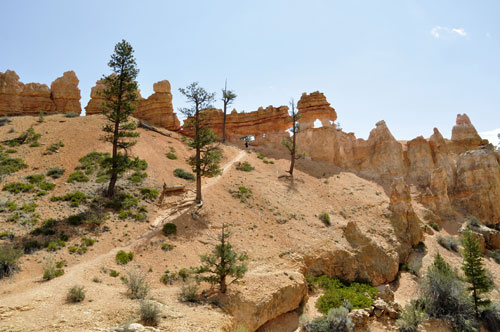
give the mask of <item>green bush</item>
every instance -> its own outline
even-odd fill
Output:
[[[17,212],[9,216],[6,220],[8,222],[14,222],[14,223],[19,221],[21,217],[19,213],[17,213]]]
[[[105,159],[110,157],[110,153],[91,152],[79,159],[80,165],[75,168],[77,170],[83,170],[87,176],[92,174],[101,167]]]
[[[325,316],[317,318],[310,322],[304,323],[303,329],[307,332],[346,332],[350,331],[354,328],[354,324],[348,316],[349,310],[343,307],[338,308],[332,308]]]
[[[96,240],[94,239],[83,236],[81,240],[82,246],[88,246],[86,247],[93,246],[93,244],[94,244]]]
[[[39,183],[38,186],[41,190],[46,191],[50,191],[54,189],[55,188],[55,184],[48,182],[44,182],[46,181]]]
[[[140,304],[140,308],[139,312],[140,314],[140,318],[143,324],[147,326],[157,326],[160,318],[160,313],[161,313],[159,308],[157,304],[152,301],[148,300],[143,300]]]
[[[187,280],[189,281],[184,282],[181,287],[181,291],[179,295],[179,300],[183,302],[194,302],[194,303],[199,301],[198,285],[195,281],[191,280]]]
[[[0,179],[4,176],[9,175],[16,172],[20,170],[28,167],[28,166],[22,159],[18,158],[8,158],[4,156],[4,155],[0,153]]]
[[[118,264],[125,265],[129,262],[133,260],[134,254],[133,252],[126,253],[125,251],[121,250],[117,252],[116,257],[116,261]]]
[[[64,270],[56,267],[56,263],[51,259],[49,259],[45,265],[43,271],[43,280],[50,280],[63,275],[64,274]]]
[[[3,186],[3,190],[15,194],[17,194],[21,192],[28,192],[34,188],[33,184],[17,182],[10,182],[12,183],[8,183]]]
[[[65,172],[65,169],[59,167],[49,168],[46,174],[54,179],[60,178]]]
[[[148,295],[150,291],[150,286],[146,279],[144,275],[138,271],[130,272],[132,271],[127,271],[128,279],[125,283],[127,287],[127,295],[132,299],[145,299]]]
[[[79,182],[87,182],[89,181],[89,177],[85,175],[82,171],[78,171],[71,173],[66,182],[70,183]]]
[[[134,183],[139,183],[143,181],[147,176],[147,173],[144,172],[136,171],[128,178],[128,180]]]
[[[399,332],[418,332],[418,326],[427,319],[427,315],[421,306],[413,299],[409,304],[406,305],[399,318],[396,323],[399,327]]]
[[[161,247],[162,250],[167,251],[174,250],[172,249],[176,246],[165,243],[163,243]]]
[[[17,210],[18,207],[16,203],[15,202],[7,201],[5,204],[9,211],[13,211]]]
[[[500,331],[500,303],[496,303],[489,306],[489,307],[482,311],[481,317],[484,324],[484,325],[489,332],[496,332]]]
[[[257,158],[258,158],[262,160],[266,159],[265,158],[265,155],[261,153],[259,153],[257,154]]]
[[[62,141],[58,141],[56,142],[51,144],[46,150],[48,154],[55,153],[59,152],[59,149],[62,147],[64,147],[64,143]]]
[[[51,197],[50,201],[66,201],[70,202],[70,206],[73,207],[77,207],[82,203],[86,203],[87,201],[87,196],[83,193],[79,191],[75,191],[75,192],[60,196],[55,196]]]
[[[13,149],[9,149],[5,150],[5,153],[14,154],[12,153],[17,153],[17,150]]]
[[[66,300],[69,302],[75,303],[82,302],[85,298],[85,288],[82,286],[72,286],[68,291],[66,296]]]
[[[28,213],[34,212],[36,208],[38,205],[35,203],[31,203],[29,204],[24,204],[21,209],[23,212]]]
[[[26,179],[29,183],[33,184],[37,184],[43,181],[44,181],[45,177],[43,174],[34,174],[27,176]]]
[[[139,200],[138,198],[129,193],[121,193],[123,194],[116,195],[114,196],[116,197],[111,200],[106,202],[105,206],[114,210],[118,212],[124,210],[129,210],[132,208],[137,207]]]
[[[4,232],[0,232],[0,239],[4,239],[6,238],[12,240],[14,237],[14,233],[12,232],[6,231],[2,231]]]
[[[176,160],[177,158],[178,157],[174,154],[176,153],[170,152],[169,151],[166,155],[167,158],[171,160]]]
[[[194,174],[187,172],[180,168],[178,168],[174,170],[174,176],[190,181],[194,181],[195,179],[195,178]]]
[[[59,250],[61,247],[65,247],[66,243],[64,241],[60,240],[55,240],[57,241],[49,241],[44,245],[47,249],[47,251],[52,252]]]
[[[368,284],[355,282],[351,283],[342,282],[335,278],[329,278],[325,276],[315,277],[307,276],[307,279],[311,286],[324,289],[324,294],[317,300],[316,305],[319,311],[326,315],[331,308],[337,308],[343,306],[348,301],[352,304],[352,308],[357,309],[363,309],[371,306],[378,291],[376,288]]]
[[[167,269],[164,273],[160,279],[161,282],[166,285],[169,284],[171,285],[176,278],[176,273],[171,273],[170,270]]]
[[[171,234],[175,234],[177,230],[177,228],[175,224],[171,223],[167,223],[163,226],[162,231],[165,236],[167,236]]]
[[[232,190],[228,191],[232,194],[232,197],[241,199],[240,200],[240,202],[245,203],[249,198],[253,197],[253,194],[251,190],[250,189],[243,186],[239,186],[237,192],[236,190]]]
[[[319,219],[327,226],[330,226],[331,224],[330,217],[328,213],[324,212],[319,215]]]
[[[111,269],[109,273],[111,277],[114,277],[112,278],[118,277],[120,273],[115,270]]]
[[[236,166],[236,169],[242,171],[249,172],[255,169],[251,164],[246,161]]]
[[[18,268],[17,261],[22,255],[22,251],[17,249],[12,246],[8,245],[0,245],[0,279],[11,276]]]
[[[29,254],[30,254],[42,248],[44,246],[36,240],[28,240],[23,243],[24,253]]]
[[[148,199],[152,201],[156,200],[159,194],[158,190],[157,190],[153,188],[144,187],[140,189],[140,192],[142,196],[142,199]]]
[[[458,252],[459,244],[460,244],[460,240],[455,238],[452,236],[442,237],[444,236],[439,236],[438,239],[438,243],[442,246],[448,250],[452,250],[453,251]]]
[[[83,215],[81,214],[77,214],[79,215],[72,215],[68,216],[67,220],[68,224],[75,226],[81,225],[83,221]]]

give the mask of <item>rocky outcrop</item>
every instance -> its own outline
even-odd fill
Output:
[[[451,140],[452,144],[451,146],[455,153],[459,153],[476,148],[481,145],[482,141],[476,130],[472,124],[469,118],[466,114],[457,114],[456,124],[452,130],[452,135]]]
[[[51,85],[51,98],[55,105],[55,112],[60,113],[66,113],[70,112],[80,114],[81,110],[80,97],[80,90],[78,87],[79,81],[74,71],[68,71],[63,74],[63,76],[56,79]]]
[[[421,136],[420,136],[407,143],[407,150],[406,154],[408,162],[408,175],[410,182],[420,186],[420,187],[424,188],[429,186],[431,174],[434,167],[434,162],[432,155],[431,147],[429,142]]]
[[[171,88],[168,80],[164,80],[153,84],[154,93],[146,99],[142,99],[140,100],[134,113],[134,116],[149,123],[150,124],[160,126],[166,129],[176,131],[180,129],[180,123],[176,115],[173,110]]]
[[[480,149],[467,151],[459,155],[457,163],[456,182],[452,196],[453,205],[458,211],[475,216],[486,224],[496,225],[500,224],[500,205],[498,201],[500,196],[500,166],[497,154],[494,152],[493,147],[490,145]]]
[[[304,277],[301,273],[289,271],[287,272],[271,270],[263,268],[257,268],[249,271],[241,282],[243,286],[239,291],[229,291],[225,296],[220,298],[221,305],[232,315],[236,326],[243,326],[249,331],[254,331],[267,322],[272,320],[284,314],[297,309],[307,296],[307,284]]]
[[[447,218],[451,217],[455,215],[454,211],[453,211],[450,199],[448,195],[448,188],[449,182],[447,173],[444,169],[440,167],[433,170],[431,175],[430,186],[426,188],[424,192],[420,195],[420,202],[430,209],[436,214],[442,217]]]
[[[19,76],[13,71],[8,70],[4,73],[0,73],[0,116],[6,115],[10,116],[21,115],[38,115],[41,111],[48,114],[74,112],[79,114],[81,110],[79,101],[80,97],[80,91],[78,88],[78,80],[74,72],[65,72],[63,76],[55,80],[52,84],[50,89],[46,84],[32,83],[24,84],[19,81]]]
[[[391,185],[391,191],[389,209],[392,213],[390,217],[391,223],[398,241],[396,249],[398,251],[400,263],[406,262],[413,246],[414,246],[424,239],[422,228],[420,226],[420,221],[414,211],[411,201],[411,197],[409,188],[403,178],[396,178]]]
[[[250,135],[255,137],[255,141],[251,144],[256,145],[271,144],[275,143],[278,147],[281,138],[288,134],[285,131],[291,127],[291,119],[288,113],[288,106],[283,106],[277,107],[269,106],[265,108],[261,107],[256,111],[247,113],[239,113],[234,109],[226,118],[226,139],[230,141],[237,142],[243,137]],[[222,136],[223,110],[213,108],[202,111],[200,115],[203,126],[211,129],[218,137]],[[193,132],[192,127],[188,124],[194,119],[188,118],[184,123],[182,131],[185,135],[192,136]]]
[[[314,127],[314,123],[316,120],[320,120],[323,127],[330,127],[337,118],[335,110],[331,107],[323,93],[317,91],[309,94],[303,93],[297,104],[298,113],[300,117],[299,119],[300,127],[303,130]]]
[[[138,100],[136,104],[136,109],[133,114],[133,116],[152,125],[160,126],[166,129],[176,131],[180,129],[180,123],[173,109],[172,100],[171,87],[168,80],[164,80],[156,83],[153,86],[154,93],[146,99],[142,98],[138,90]],[[104,101],[102,93],[106,87],[104,82],[101,78],[91,90],[90,100],[85,108],[86,112],[86,115],[101,114]]]

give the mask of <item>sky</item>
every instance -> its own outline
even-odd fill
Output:
[[[348,1],[318,0],[298,1],[294,0],[212,1],[201,0],[167,1],[90,0],[86,1],[0,0],[0,46],[0,72],[10,69],[16,71],[22,82],[50,83],[65,71],[74,70],[79,78],[83,108],[89,100],[90,90],[101,77],[111,72],[107,65],[116,43],[125,38],[134,48],[139,72],[138,80],[143,98],[151,95],[154,82],[167,79],[171,82],[175,110],[185,105],[185,100],[178,90],[196,80],[208,91],[217,92],[216,107],[223,107],[220,98],[225,79],[238,96],[233,106],[239,111],[253,112],[259,107],[287,105],[292,97],[297,101],[303,92],[322,91],[336,110],[341,127],[348,132],[355,132],[357,137],[367,137],[378,121],[385,120],[396,139],[410,139],[421,135],[429,137],[436,126],[445,137],[450,137],[457,113],[467,113],[479,132],[500,131],[500,1],[424,0],[354,0]]]

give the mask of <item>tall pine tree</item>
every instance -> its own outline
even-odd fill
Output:
[[[462,243],[464,247],[462,254],[463,256],[463,260],[462,269],[465,275],[465,281],[471,285],[467,289],[472,292],[472,296],[477,317],[479,318],[479,306],[486,305],[490,303],[489,299],[485,299],[481,296],[491,291],[493,287],[492,281],[489,277],[482,261],[482,255],[479,241],[470,230],[466,230],[462,235]]]
[[[136,80],[139,71],[136,67],[136,62],[133,54],[134,50],[130,44],[124,40],[115,45],[114,51],[108,64],[112,71],[110,75],[104,77],[104,83],[106,87],[102,94],[104,100],[102,112],[109,122],[103,127],[104,135],[103,140],[112,144],[112,154],[110,159],[106,163],[110,177],[110,181],[106,193],[106,197],[113,197],[116,183],[119,174],[125,171],[128,166],[129,161],[128,156],[128,149],[136,143],[136,141],[129,139],[140,136],[135,130],[137,126],[135,122],[129,121],[129,117],[135,109],[134,102],[138,100],[137,93],[138,86]],[[124,154],[119,153],[119,149],[124,150]]]

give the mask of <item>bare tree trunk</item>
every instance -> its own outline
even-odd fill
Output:
[[[290,173],[291,177],[293,177],[294,163],[295,165],[296,155],[296,116],[294,110],[292,114],[293,120],[292,135],[293,133],[292,142],[291,161],[289,173]]]
[[[226,139],[225,135],[226,119],[227,107],[227,103],[228,102],[224,101],[224,111],[223,122],[222,139],[222,143],[225,143],[225,139]]]
[[[200,131],[199,124],[199,112],[198,105],[196,105],[195,122],[195,131],[196,153],[195,161],[196,165],[196,195],[195,202],[198,204],[202,202],[201,181],[201,164],[200,166],[201,160],[201,151],[199,139],[199,134],[200,136],[199,129]]]
[[[119,134],[120,114],[121,109],[122,89],[123,85],[121,80],[120,83],[120,93],[118,97],[117,112],[114,127],[113,138],[112,159],[111,176],[106,195],[106,197],[110,198],[114,196],[114,189],[117,181],[118,173],[117,171],[118,167],[118,162],[117,158],[118,154],[118,144]]]

